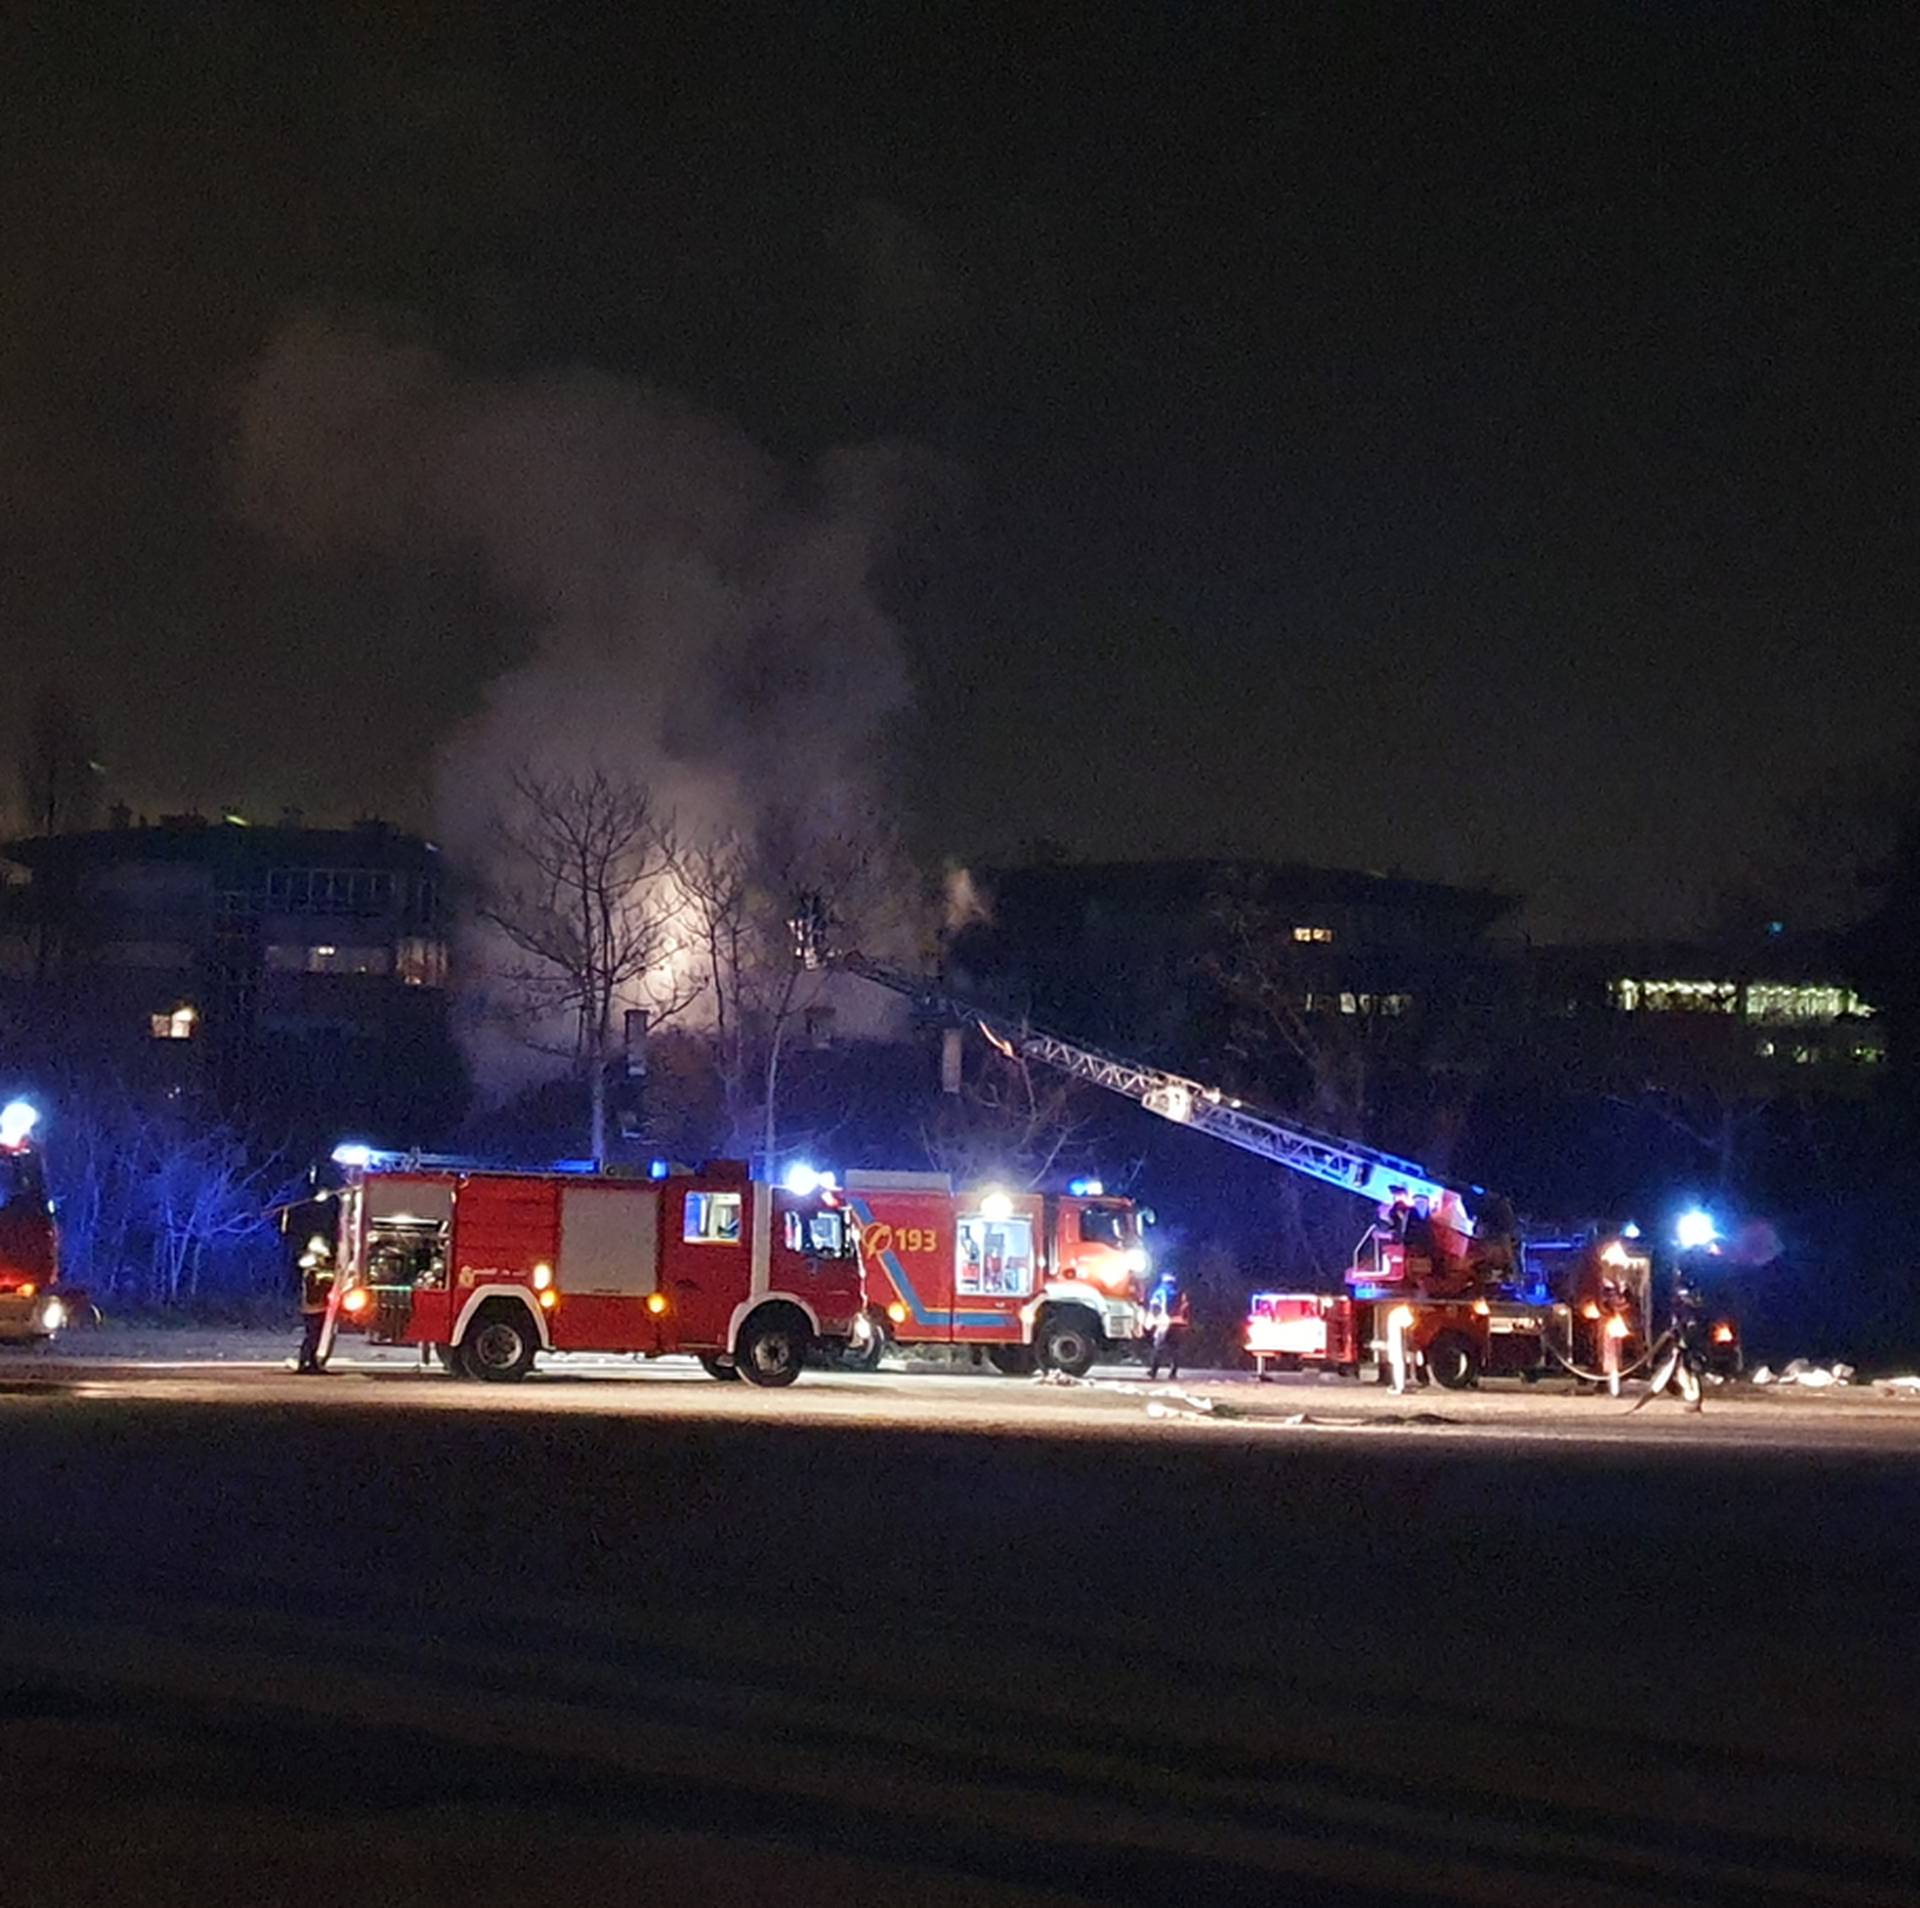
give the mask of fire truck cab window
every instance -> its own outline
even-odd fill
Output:
[[[1032,1292],[1034,1272],[1033,1225],[1026,1215],[994,1220],[978,1214],[961,1217],[957,1231],[956,1290],[964,1295],[1025,1296]]]
[[[790,1209],[785,1215],[785,1242],[788,1249],[819,1257],[849,1257],[849,1247],[843,1213],[821,1209],[809,1215]]]
[[[732,1192],[689,1192],[686,1198],[683,1237],[687,1243],[707,1243],[738,1244],[741,1236],[742,1195]]]
[[[446,1228],[437,1222],[417,1225],[385,1224],[374,1229],[369,1236],[366,1255],[366,1283],[376,1286],[436,1289],[446,1283]]]
[[[1130,1232],[1129,1215],[1124,1209],[1105,1207],[1085,1207],[1080,1214],[1080,1237],[1082,1242],[1122,1247],[1129,1243]]]

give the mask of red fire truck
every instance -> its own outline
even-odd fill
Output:
[[[57,1237],[40,1156],[31,1139],[38,1113],[28,1102],[16,1100],[0,1109],[0,1343],[49,1339],[68,1320],[68,1299],[56,1290],[59,1279]]]
[[[1008,1020],[925,981],[850,954],[832,964],[912,999],[923,1011],[977,1024],[986,1038],[1009,1056],[1051,1067],[1286,1168],[1420,1220],[1425,1237],[1415,1253],[1388,1227],[1369,1228],[1343,1294],[1265,1293],[1254,1298],[1244,1343],[1263,1371],[1269,1361],[1355,1373],[1368,1364],[1396,1382],[1428,1377],[1449,1386],[1471,1386],[1483,1374],[1539,1375],[1593,1356],[1595,1377],[1640,1355],[1647,1339],[1648,1283],[1645,1255],[1625,1250],[1625,1234],[1612,1242],[1618,1264],[1598,1262],[1606,1242],[1586,1240],[1579,1249],[1597,1262],[1583,1273],[1592,1293],[1548,1252],[1527,1261],[1512,1230],[1495,1239],[1478,1239],[1465,1200],[1484,1198],[1484,1190],[1440,1180],[1418,1163],[1296,1123],[1193,1079]],[[1595,1272],[1617,1272],[1604,1303]],[[831,957],[816,946],[810,956],[823,963]]]
[[[523,1378],[542,1351],[696,1355],[713,1377],[776,1387],[794,1381],[810,1348],[843,1346],[863,1311],[860,1270],[846,1211],[830,1188],[806,1196],[753,1181],[742,1163],[722,1162],[642,1180],[585,1170],[501,1171],[451,1159],[374,1153],[363,1147],[342,1147],[333,1157],[346,1171],[338,1233],[338,1272],[321,1350],[330,1353],[337,1331],[362,1332],[375,1343],[420,1345],[458,1374],[499,1382]]]
[[[994,1368],[1013,1375],[1047,1367],[1080,1376],[1105,1352],[1134,1346],[1144,1331],[1143,1299],[1150,1258],[1142,1235],[1152,1216],[1091,1181],[1075,1180],[1064,1193],[954,1192],[945,1174],[857,1172],[847,1175],[845,1201],[854,1218],[868,1297],[865,1328],[846,1360],[871,1369],[891,1343],[979,1346]]]
[[[1270,1365],[1280,1370],[1331,1369],[1352,1376],[1370,1366],[1384,1383],[1426,1377],[1450,1389],[1471,1386],[1481,1375],[1534,1377],[1553,1372],[1577,1356],[1575,1310],[1533,1271],[1527,1278],[1494,1276],[1465,1265],[1430,1274],[1409,1263],[1405,1246],[1384,1229],[1369,1231],[1346,1276],[1346,1293],[1259,1293],[1250,1302],[1243,1343],[1263,1379]]]

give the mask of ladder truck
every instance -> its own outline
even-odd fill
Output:
[[[1532,1271],[1516,1237],[1477,1237],[1466,1201],[1489,1199],[1484,1188],[1443,1178],[1414,1161],[1302,1125],[1189,1077],[1021,1023],[908,974],[849,953],[831,964],[910,999],[923,1011],[973,1025],[1005,1056],[1043,1065],[1138,1104],[1148,1111],[1372,1203],[1380,1216],[1362,1236],[1340,1294],[1270,1292],[1253,1295],[1243,1341],[1258,1370],[1325,1368],[1354,1377],[1369,1368],[1385,1383],[1429,1378],[1449,1388],[1469,1388],[1483,1375],[1537,1376],[1569,1367],[1616,1375],[1640,1355],[1649,1314],[1651,1261],[1631,1234],[1543,1243]],[[1433,1245],[1407,1239],[1407,1214],[1421,1212]]]

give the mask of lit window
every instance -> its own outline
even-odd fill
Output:
[[[1734,1013],[1739,1009],[1741,988],[1733,981],[1657,980],[1616,980],[1610,984],[1610,997],[1615,1008],[1627,1011],[1639,1008],[1652,1012],[1705,1012]]]
[[[686,1242],[737,1244],[741,1238],[742,1196],[734,1192],[689,1192],[686,1198],[683,1237]]]
[[[1830,1022],[1843,1018],[1872,1018],[1874,1010],[1851,989],[1833,985],[1808,985],[1753,982],[1746,988],[1745,1007],[1747,1017],[1766,1022]]]
[[[397,971],[403,983],[410,986],[441,987],[447,983],[448,959],[446,944],[440,940],[423,937],[406,937],[398,943]]]
[[[163,1040],[191,1040],[196,1034],[198,1018],[197,1010],[191,1004],[183,1004],[168,1013],[153,1014],[150,1018],[150,1030],[152,1038]]]
[[[1296,943],[1331,944],[1335,937],[1332,928],[1325,926],[1306,926],[1296,925],[1292,930],[1292,938]]]
[[[1339,1004],[1340,1012],[1344,1015],[1356,1015],[1360,1010],[1359,998],[1353,992],[1342,992],[1339,997]]]

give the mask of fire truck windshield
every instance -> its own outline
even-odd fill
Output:
[[[1083,1242],[1122,1248],[1136,1242],[1137,1232],[1131,1210],[1124,1207],[1088,1206],[1083,1208],[1080,1217],[1080,1237]]]

